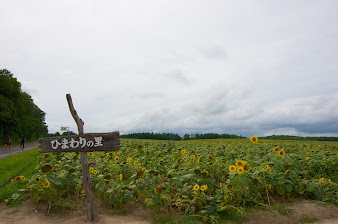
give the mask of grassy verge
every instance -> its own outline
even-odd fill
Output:
[[[37,162],[36,157],[40,155],[39,148],[34,148],[34,149],[27,151],[22,152],[18,154],[10,156],[0,160],[0,202],[3,202],[13,194],[17,193],[18,189],[25,188],[24,183],[10,183],[12,182],[7,183],[7,181],[12,179],[18,176],[24,176],[28,180],[35,172],[35,167],[37,166]]]

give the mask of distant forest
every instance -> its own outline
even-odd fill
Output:
[[[21,91],[21,83],[15,78],[11,72],[5,69],[0,69],[0,137],[1,141],[0,144],[3,144],[8,135],[13,142],[19,142],[19,139],[23,136],[29,141],[38,139],[39,137],[43,137],[47,135],[48,131],[47,126],[45,122],[45,113],[36,105],[34,103],[30,95],[25,92]]]
[[[177,140],[175,141],[183,140],[206,139],[246,139],[246,137],[236,135],[232,134],[219,134],[215,133],[195,134],[191,135],[189,134],[185,134],[183,138],[181,137],[177,134],[169,133],[161,133],[163,134],[146,132],[144,133],[138,133],[124,134],[119,137],[123,138],[144,139],[168,140]],[[272,135],[274,136],[261,137],[257,137],[260,139],[283,140],[293,140],[314,141],[338,141],[338,137],[302,137],[298,136],[280,135]]]
[[[138,133],[124,134],[119,137],[123,138],[144,139],[168,140],[177,140],[175,141],[183,140],[204,139],[221,139],[219,138],[228,139],[233,139],[246,138],[244,137],[235,135],[211,133],[199,134],[189,135],[191,134],[185,134],[183,138],[178,135],[179,134],[167,133],[161,133],[163,134],[146,132],[144,133]]]
[[[280,135],[273,135],[271,136],[263,137],[259,137],[259,139],[266,139],[283,140],[295,140],[312,141],[338,141],[338,137],[302,137],[298,136]]]

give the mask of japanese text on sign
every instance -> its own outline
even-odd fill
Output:
[[[50,141],[52,149],[56,150],[60,145],[61,147],[61,149],[66,149],[73,148],[71,149],[79,148],[90,147],[88,148],[103,146],[102,139],[104,139],[100,136],[98,137],[94,137],[94,141],[91,140],[87,141],[86,138],[80,136],[78,141],[73,138],[72,137],[69,141],[65,138],[64,137],[60,143],[57,139]]]

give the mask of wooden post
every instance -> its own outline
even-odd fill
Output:
[[[92,192],[91,188],[91,184],[89,168],[89,164],[87,154],[87,152],[81,152],[82,175],[83,184],[85,192],[87,196],[89,202],[86,207],[87,209],[87,219],[90,221],[98,221],[99,219],[98,211],[97,210],[95,198]],[[66,96],[68,103],[70,111],[77,125],[78,129],[79,135],[83,135],[84,134],[83,127],[84,123],[80,118],[77,113],[73,105],[72,99],[70,94],[67,94]]]

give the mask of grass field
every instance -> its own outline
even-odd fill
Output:
[[[31,150],[22,152],[18,154],[10,156],[0,160],[0,189],[1,187],[0,194],[0,202],[2,202],[13,194],[17,193],[18,189],[22,188],[26,188],[26,183],[24,182],[18,183],[14,183],[16,178],[20,176],[24,177],[25,179],[29,179],[33,176],[36,171],[35,169],[38,163],[37,158],[42,155],[37,151],[40,149],[36,148]]]

